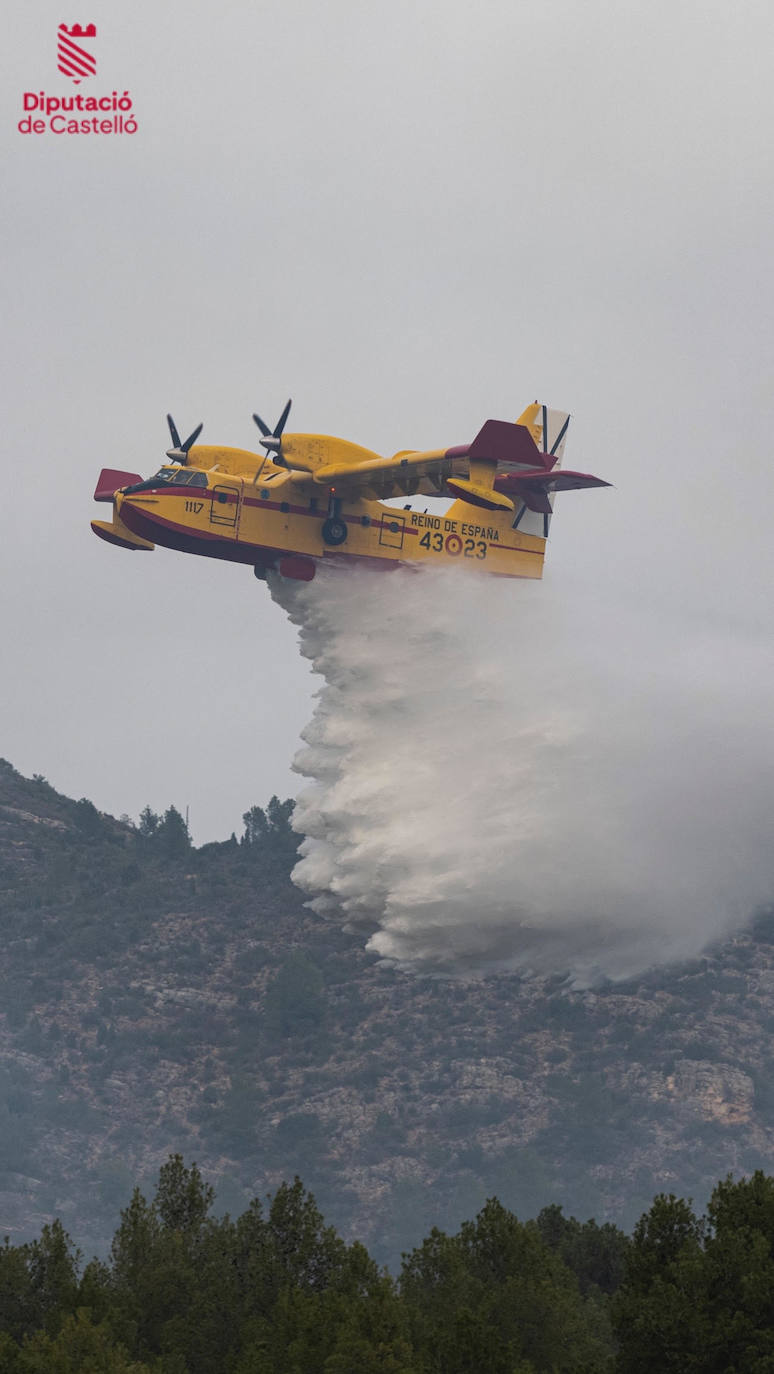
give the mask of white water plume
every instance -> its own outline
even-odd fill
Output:
[[[774,859],[770,814],[774,768],[770,694],[774,661],[770,649],[756,639],[702,626],[671,625],[639,606],[623,605],[605,590],[511,581],[444,571],[345,572],[326,566],[310,585],[272,580],[272,592],[299,628],[301,649],[324,680],[294,768],[311,782],[299,795],[294,824],[304,837],[294,877],[317,909],[370,929],[369,948],[386,958],[427,971],[473,974],[506,967],[569,974],[579,986],[602,976],[619,978],[696,952],[774,898]]]

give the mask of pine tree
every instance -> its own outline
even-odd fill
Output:
[[[134,1362],[123,1347],[116,1343],[108,1324],[95,1325],[86,1309],[80,1309],[75,1313],[67,1316],[57,1334],[53,1337],[44,1332],[38,1332],[26,1342],[10,1366],[0,1365],[4,1374],[48,1374],[152,1374],[147,1364]]]
[[[205,1183],[196,1164],[187,1169],[181,1154],[173,1154],[161,1168],[154,1202],[154,1206],[163,1227],[169,1230],[180,1232],[190,1238],[198,1235],[214,1201],[215,1193],[211,1185]]]
[[[180,812],[171,804],[158,824],[154,837],[160,848],[171,857],[177,857],[186,853],[191,848],[191,840],[186,823]]]
[[[628,1257],[624,1281],[613,1302],[613,1320],[620,1344],[616,1374],[698,1374],[708,1368],[704,1361],[710,1338],[706,1312],[703,1244],[705,1229],[687,1202],[672,1195],[658,1195],[651,1208],[637,1223]]]
[[[138,829],[140,835],[145,838],[151,838],[157,831],[160,819],[157,813],[154,812],[148,804],[140,814],[139,820]]]

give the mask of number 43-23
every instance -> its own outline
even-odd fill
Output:
[[[456,534],[449,535],[444,542],[442,533],[427,531],[419,542],[419,546],[439,553],[445,549],[450,556],[458,556],[462,554],[467,558],[485,559],[487,554],[487,545],[485,541],[476,541],[471,538],[463,540]]]

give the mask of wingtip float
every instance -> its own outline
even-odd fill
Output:
[[[289,401],[273,430],[254,414],[265,453],[199,444],[200,424],[183,443],[171,416],[167,416],[172,442],[165,465],[151,478],[112,469],[101,471],[93,499],[113,503],[113,521],[91,521],[97,536],[124,549],[151,551],[155,544],[185,552],[251,565],[259,578],[272,568],[291,579],[310,581],[322,559],[387,568],[398,563],[467,563],[472,567],[501,576],[540,578],[555,492],[610,484],[594,476],[561,468],[569,416],[536,403],[527,407],[517,422],[487,420],[471,443],[443,450],[403,451],[387,459],[348,441],[325,435],[283,433],[290,409]],[[385,501],[402,497],[454,497],[454,504],[442,514],[384,505]]]

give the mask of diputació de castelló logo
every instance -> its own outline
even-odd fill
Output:
[[[17,126],[20,133],[40,135],[48,133],[70,135],[97,134],[135,134],[138,127],[129,91],[112,91],[108,94],[88,94],[50,95],[41,90],[36,92],[26,90],[23,95],[23,117]],[[97,60],[91,46],[97,35],[96,24],[66,23],[58,26],[56,51],[58,72],[76,86],[97,76]]]
[[[96,38],[97,32],[95,24],[90,22],[84,29],[80,24],[74,24],[70,28],[62,22],[59,27],[58,35],[57,62],[58,69],[62,74],[71,78],[77,86],[83,78],[96,75],[96,60],[90,51],[81,46],[84,39]]]

